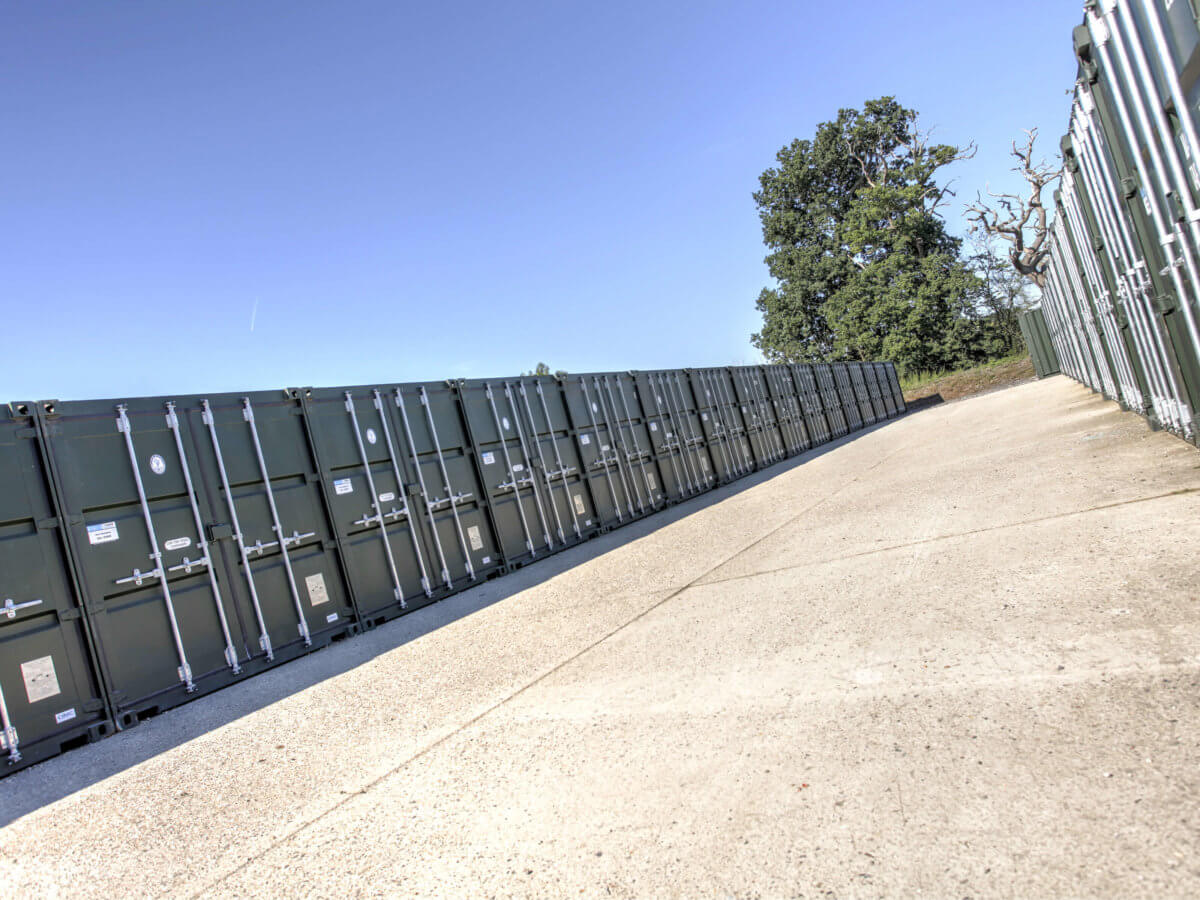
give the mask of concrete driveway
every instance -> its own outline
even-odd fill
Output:
[[[10,896],[316,896],[1147,897],[1200,897],[1200,452],[1061,377],[923,411],[862,433],[243,684],[0,782],[0,884]]]

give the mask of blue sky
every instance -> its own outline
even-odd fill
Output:
[[[781,146],[864,99],[894,93],[946,142],[977,141],[981,152],[953,170],[960,196],[948,218],[961,231],[961,203],[986,183],[1011,186],[1007,144],[1023,127],[1040,126],[1049,152],[1065,126],[1073,66],[1069,31],[1081,18],[1078,2],[606,3],[188,2],[20,2],[6,3],[0,34],[0,306],[7,329],[0,369],[1,399],[80,398],[467,377],[513,373],[541,361],[574,371],[756,362],[749,338],[760,322],[752,302],[768,280],[752,191]]]

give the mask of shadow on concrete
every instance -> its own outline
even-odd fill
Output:
[[[0,781],[0,827],[213,730],[374,659],[380,655],[546,581],[582,563],[602,555],[784,473],[905,417],[903,413],[895,419],[879,422],[670,507],[517,570],[417,610],[346,641],[339,642],[155,716],[134,728],[39,763]]]
[[[940,393],[935,393],[924,397],[906,402],[907,413],[911,413],[946,402]]]

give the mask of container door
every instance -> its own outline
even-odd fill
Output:
[[[730,371],[736,397],[746,428],[747,434],[757,467],[761,468],[772,464],[778,457],[776,448],[769,438],[764,412],[761,408],[751,382],[744,367],[732,367]]]
[[[663,372],[660,381],[666,391],[668,403],[676,410],[680,433],[690,465],[695,473],[697,486],[706,492],[717,484],[717,475],[712,456],[713,448],[708,445],[705,437],[697,399],[693,392],[686,372],[682,370],[668,370]]]
[[[205,399],[143,398],[63,403],[40,413],[98,652],[120,727],[320,645],[356,628],[321,494],[299,400],[266,393]]]
[[[859,408],[861,418],[865,426],[875,424],[876,418],[875,413],[866,384],[861,363],[848,363],[847,368]]]
[[[410,488],[416,486],[403,454],[407,446],[397,422],[394,399],[385,387],[311,389],[303,391],[306,416],[317,455],[324,493],[346,566],[354,601],[363,622],[373,625],[426,602],[453,587],[448,574],[430,550],[423,521],[431,510]]]
[[[679,419],[669,402],[659,372],[638,372],[631,376],[638,399],[638,405],[641,410],[649,444],[648,449],[656,464],[665,498],[670,502],[678,502],[701,491],[698,474],[691,465],[692,458],[679,434]]]
[[[849,431],[855,431],[861,429],[863,425],[859,403],[852,384],[847,366],[843,363],[828,364],[828,369],[831,382],[829,401],[839,403]]]
[[[598,520],[582,470],[559,383],[548,375],[518,378],[515,383],[519,413],[522,417],[532,452],[535,470],[548,500],[551,522],[556,538],[565,545],[584,540],[598,532]]]
[[[802,412],[814,445],[825,443],[830,440],[832,435],[812,366],[807,364],[794,364],[790,367],[798,389]]]
[[[719,482],[725,483],[739,477],[747,471],[741,452],[741,446],[734,444],[734,431],[727,420],[724,407],[711,369],[688,370],[687,378],[692,395],[696,400],[702,434],[709,451]]]
[[[565,376],[561,382],[561,392],[574,433],[577,451],[600,525],[607,529],[639,517],[626,460],[622,460],[618,444],[618,432],[611,418],[605,414],[609,406],[602,403],[595,374]]]
[[[784,365],[763,366],[764,373],[780,433],[788,456],[793,456],[811,447],[811,440],[800,409],[798,392],[788,366]]]
[[[0,761],[0,777],[76,745],[106,735],[112,728],[82,609],[75,592],[68,557],[35,422],[33,404],[18,403],[0,411]]]
[[[417,515],[442,584],[450,591],[461,590],[503,568],[504,560],[487,501],[487,491],[479,480],[479,470],[463,416],[458,385],[442,382],[393,386],[389,391],[393,415],[397,417],[401,440],[397,450],[409,475],[409,491],[414,491],[423,513]]]
[[[533,465],[534,451],[525,421],[518,413],[522,406],[517,379],[470,380],[459,384],[459,395],[476,455],[500,549],[508,565],[517,566],[563,548],[552,522],[552,501],[540,476]]]
[[[631,373],[615,373],[601,376],[605,396],[611,407],[621,435],[635,493],[644,495],[647,511],[663,508],[667,500],[664,490],[664,480],[653,451],[648,417],[636,388],[634,377]]]

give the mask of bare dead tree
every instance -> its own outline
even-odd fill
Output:
[[[1022,147],[1013,142],[1011,153],[1019,162],[1012,170],[1022,175],[1028,185],[1028,196],[987,191],[991,204],[978,193],[976,202],[966,207],[967,218],[973,231],[980,230],[989,237],[1001,239],[1009,243],[1007,258],[1017,272],[1033,281],[1040,288],[1044,286],[1050,250],[1048,226],[1048,213],[1042,199],[1042,190],[1062,176],[1062,169],[1053,167],[1044,160],[1034,162],[1034,148],[1038,132],[1036,128],[1026,131],[1027,141]]]

